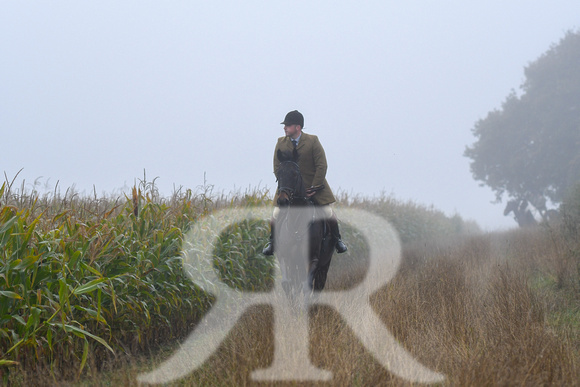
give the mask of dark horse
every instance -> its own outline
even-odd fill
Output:
[[[334,248],[330,227],[310,198],[306,197],[306,190],[304,186],[298,164],[298,152],[286,153],[279,150],[277,156],[280,164],[276,172],[278,183],[278,198],[277,202],[280,212],[275,222],[276,254],[282,274],[282,285],[286,292],[295,291],[311,292],[313,290],[320,291],[324,288]]]

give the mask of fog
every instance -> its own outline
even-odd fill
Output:
[[[146,172],[149,179],[155,178],[161,193],[168,196],[176,187],[195,189],[206,182],[219,192],[275,188],[271,162],[276,138],[283,135],[281,122],[287,112],[298,108],[305,116],[305,131],[320,136],[329,164],[327,179],[334,192],[371,197],[383,194],[429,206],[473,220],[486,230],[517,226],[513,219],[502,215],[504,204],[492,204],[495,194],[472,179],[464,149],[475,141],[471,131],[475,122],[500,105],[511,90],[517,90],[524,79],[523,68],[557,43],[567,30],[578,27],[578,2],[558,0],[550,2],[529,1],[449,2],[222,1],[208,2],[195,1],[3,2],[0,6],[0,169],[10,181],[22,169],[14,184],[32,188],[36,179],[40,188],[59,185],[62,191],[73,185],[79,192],[111,193],[133,185]]]

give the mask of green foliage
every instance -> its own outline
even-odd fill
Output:
[[[500,202],[503,196],[529,202],[546,217],[545,203],[548,198],[554,203],[560,203],[569,189],[580,180],[580,65],[580,32],[568,32],[561,41],[525,68],[526,79],[521,88],[521,97],[514,92],[508,96],[500,109],[490,112],[486,117],[475,124],[473,132],[477,140],[472,146],[466,148],[464,155],[471,159],[471,170],[474,178],[491,188]]]
[[[337,201],[343,205],[346,203],[351,206],[365,210],[383,217],[391,223],[398,233],[402,243],[408,243],[452,236],[470,233],[477,233],[481,231],[475,222],[464,221],[458,214],[452,217],[448,217],[442,212],[432,207],[428,207],[411,202],[401,202],[391,197],[383,195],[376,198],[371,198],[357,197],[351,198],[344,196]]]
[[[154,184],[144,180],[123,198],[83,198],[70,190],[63,196],[57,194],[41,196],[38,192],[14,192],[9,185],[3,183],[0,193],[0,377],[8,378],[11,370],[49,368],[55,379],[77,377],[92,364],[100,364],[120,353],[137,353],[186,336],[211,305],[212,297],[195,286],[184,272],[181,252],[184,235],[198,219],[224,207],[271,205],[267,191],[248,192],[227,197],[212,195],[211,186],[204,186],[201,193],[178,189],[169,199],[160,197]],[[228,226],[219,236],[213,252],[214,264],[219,276],[232,287],[248,291],[267,291],[273,288],[275,260],[259,254],[269,235],[269,224],[262,220],[248,220]],[[383,197],[375,200],[344,200],[344,204],[368,210],[387,217],[399,231],[403,242],[464,232],[466,225],[459,217],[447,218],[439,211]],[[343,236],[350,245],[349,253],[341,255],[343,267],[350,267],[351,254],[366,254],[366,246],[361,234],[348,225],[343,225]]]
[[[219,237],[214,252],[214,265],[217,269],[219,278],[225,283],[234,288],[247,291],[268,291],[273,289],[275,262],[273,256],[265,257],[260,253],[270,234],[269,223],[263,220],[244,220],[246,221],[230,225]]]
[[[106,352],[129,351],[134,347],[147,348],[148,344],[167,337],[184,335],[187,329],[209,305],[208,297],[194,287],[182,273],[180,252],[182,232],[175,224],[183,224],[184,218],[192,215],[191,201],[183,201],[170,210],[165,204],[153,203],[147,196],[139,195],[100,214],[89,214],[72,207],[60,213],[53,213],[57,205],[42,209],[38,209],[39,197],[28,200],[30,207],[21,209],[11,205],[3,205],[0,211],[0,331],[1,338],[0,354],[3,365],[19,365],[33,370],[40,359],[47,359],[50,367],[62,373],[76,368],[80,374],[86,364],[89,352],[98,358],[106,358]],[[3,185],[3,202],[23,202],[23,197],[10,197]],[[138,203],[138,216],[134,216],[135,203]]]
[[[570,192],[560,206],[560,231],[564,239],[569,258],[575,262],[578,280],[576,284],[575,284],[580,295],[580,184],[577,184]]]
[[[580,185],[578,183],[562,203],[560,207],[561,224],[563,229],[564,234],[569,240],[580,241]]]

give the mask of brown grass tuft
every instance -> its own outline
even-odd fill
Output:
[[[554,305],[561,298],[572,297],[573,289],[563,293],[556,285],[537,287],[537,275],[556,276],[558,265],[557,249],[546,242],[542,232],[515,232],[483,235],[459,240],[410,246],[405,249],[403,265],[395,278],[371,297],[372,307],[399,342],[422,364],[447,376],[446,386],[511,386],[580,385],[580,345],[577,341],[579,314],[571,302]],[[272,310],[268,307],[256,307],[246,313],[219,349],[204,367],[175,385],[197,385],[282,386],[332,385],[343,386],[399,386],[411,384],[392,375],[379,364],[357,339],[338,312],[329,307],[317,306],[310,310],[311,360],[316,366],[332,371],[334,375],[332,383],[255,383],[250,378],[250,371],[265,367],[273,360]],[[335,272],[333,279],[337,288],[348,288],[364,274],[366,268],[354,263],[341,265],[346,272]],[[560,308],[576,314],[566,324],[562,319],[554,320],[554,312],[564,313]],[[339,283],[342,277],[346,283]]]

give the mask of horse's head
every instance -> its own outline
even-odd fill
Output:
[[[278,149],[277,156],[280,163],[276,173],[278,184],[278,198],[277,202],[278,206],[287,206],[293,203],[296,199],[300,199],[304,200],[305,196],[305,192],[299,167],[297,163],[298,161],[298,155],[295,148],[293,152],[283,152]]]

